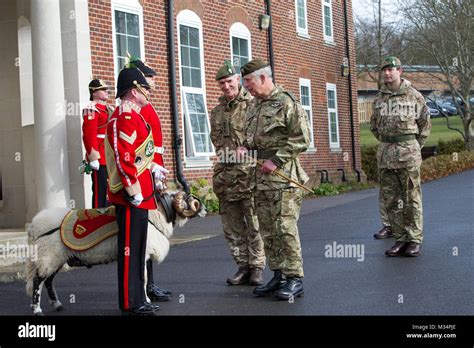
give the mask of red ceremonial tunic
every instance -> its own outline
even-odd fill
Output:
[[[87,160],[90,161],[99,160],[100,165],[106,165],[106,162],[104,146],[104,142],[108,119],[109,117],[107,105],[96,102],[91,102],[83,111],[83,124],[82,128],[83,134],[83,141],[87,156]]]
[[[150,210],[158,208],[153,194],[154,190],[154,186],[152,174],[149,168],[153,160],[154,148],[150,127],[145,121],[143,117],[136,111],[139,107],[129,102],[125,102],[116,108],[107,127],[107,141],[106,145],[107,159],[107,167],[109,179],[107,191],[108,199],[111,203],[127,206],[132,204],[124,198],[127,194],[131,196],[141,193],[145,199],[137,208]]]
[[[153,106],[149,103],[141,109],[140,113],[144,118],[147,123],[151,126],[152,130],[155,147],[154,162],[164,167],[163,152],[164,154],[162,132],[161,123],[159,118]]]

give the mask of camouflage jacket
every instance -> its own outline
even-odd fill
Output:
[[[294,97],[279,86],[275,86],[268,98],[263,99],[255,98],[251,104],[247,116],[247,122],[245,146],[251,150],[257,150],[260,161],[264,162],[267,159],[271,159],[281,172],[294,180],[303,184],[309,179],[299,162],[298,155],[308,149],[310,138],[307,116],[299,102],[295,101]],[[297,186],[273,174],[264,174],[257,167],[256,174],[257,190],[279,189]]]
[[[431,125],[429,110],[422,95],[417,90],[413,88],[408,80],[403,79],[399,90],[394,92],[390,91],[387,87],[383,87],[376,96],[373,106],[374,111],[370,121],[370,127],[372,132],[380,142],[377,153],[377,160],[379,169],[386,168],[390,169],[409,168],[421,166],[421,149],[430,133]],[[415,139],[409,139],[411,134]]]
[[[237,147],[242,146],[245,137],[244,128],[246,121],[246,113],[252,97],[245,89],[241,87],[238,96],[229,103],[223,95],[219,99],[219,104],[211,111],[211,139],[215,147],[218,159],[214,166],[213,185],[214,191],[219,199],[231,200],[240,200],[248,197],[254,186],[254,166],[248,161],[235,158],[235,151]]]

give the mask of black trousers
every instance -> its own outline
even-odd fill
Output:
[[[148,222],[148,210],[138,208],[131,206],[127,206],[115,205],[116,209],[116,213],[119,230],[118,237],[118,279],[119,307],[123,310],[128,310],[142,306],[146,303],[146,299],[144,285],[145,273],[145,258]]]
[[[109,204],[106,199],[107,183],[107,176],[108,178],[107,170],[105,165],[100,165],[99,170],[93,170],[91,174],[92,178],[92,190],[93,194],[92,199],[92,208],[98,208],[107,207]]]

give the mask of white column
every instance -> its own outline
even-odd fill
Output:
[[[63,64],[61,40],[60,9],[59,0],[31,0],[32,47],[35,125],[35,143],[38,210],[54,206],[68,206],[70,197],[68,161],[67,152],[66,124],[64,106],[64,93]]]

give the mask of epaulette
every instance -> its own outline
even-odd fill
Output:
[[[121,104],[120,109],[120,114],[125,113],[132,113],[132,109],[131,106],[130,106],[125,103],[123,104]]]

